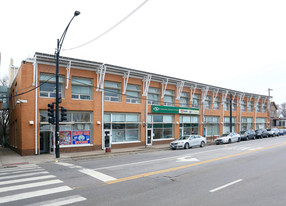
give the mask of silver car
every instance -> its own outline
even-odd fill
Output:
[[[188,149],[194,146],[198,146],[203,147],[206,145],[206,138],[199,135],[186,135],[182,136],[178,139],[170,143],[170,148],[174,150],[180,148]]]
[[[228,134],[223,134],[219,137],[217,138],[215,142],[216,142],[217,145],[223,143],[239,142],[241,139],[240,140],[240,135],[236,133],[226,133]]]

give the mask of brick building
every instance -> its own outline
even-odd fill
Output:
[[[238,132],[243,130],[269,127],[270,117],[270,105],[268,96],[247,93],[157,74],[95,62],[64,57],[60,57],[60,94],[63,102],[59,104],[68,110],[67,121],[60,124],[60,152],[69,152],[105,149],[105,138],[109,137],[111,141],[111,147],[129,147],[141,145],[148,145],[166,143],[178,138],[182,134],[197,134],[204,135],[210,138],[217,136],[230,130],[230,99],[232,95],[232,130]],[[23,61],[10,88],[10,109],[11,113],[9,146],[22,155],[49,153],[54,151],[54,126],[48,123],[47,105],[55,101],[55,56],[36,52],[34,58]]]

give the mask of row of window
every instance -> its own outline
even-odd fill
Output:
[[[75,77],[72,77],[72,99],[92,100],[93,88],[93,83],[92,79]],[[56,94],[55,88],[56,86],[55,81],[55,77],[51,75],[47,74],[40,74],[40,97],[55,98]],[[114,102],[121,102],[121,83],[108,81],[104,81],[104,100]],[[141,86],[139,85],[128,84],[126,90],[126,102],[130,103],[141,104]],[[148,104],[153,105],[160,105],[160,88],[156,88],[150,87],[148,91]],[[165,90],[164,99],[164,106],[175,106],[175,90]],[[190,97],[188,92],[182,92],[180,99],[180,107],[189,107]],[[192,100],[192,108],[199,108],[200,104],[201,94],[194,94]],[[244,100],[241,105],[241,110],[246,112],[246,107],[249,112],[253,112],[253,102],[246,103]],[[59,93],[61,97],[64,97],[64,77],[60,75],[59,80]],[[204,103],[204,109],[211,109],[212,101],[211,96],[206,96]],[[221,97],[215,97],[213,103],[213,109],[220,110],[221,101]],[[266,112],[267,107],[265,102],[262,106],[260,102],[257,104],[256,111],[259,112]],[[223,104],[223,110],[229,110],[230,104],[228,98]],[[232,106],[232,110],[236,112],[236,102],[234,99]]]

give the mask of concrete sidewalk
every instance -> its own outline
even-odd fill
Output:
[[[145,146],[127,148],[115,149],[111,149],[111,152],[106,153],[104,150],[100,150],[84,152],[65,153],[61,153],[58,161],[63,161],[83,159],[93,158],[106,157],[110,157],[122,154],[131,154],[149,152],[163,150],[169,150],[169,144],[162,144],[160,145],[154,145],[145,147]],[[8,148],[4,148],[0,145],[0,168],[17,166],[23,164],[35,164],[47,162],[56,162],[55,154],[46,154],[27,156],[21,156],[17,153]]]

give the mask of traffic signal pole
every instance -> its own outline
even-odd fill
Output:
[[[75,16],[77,16],[81,13],[79,11],[75,11],[74,14],[74,15],[67,26],[62,35],[60,39],[57,39],[56,59],[56,101],[55,106],[56,104],[55,113],[55,139],[56,149],[55,154],[56,152],[56,158],[60,158],[59,141],[59,57],[61,48],[65,37],[68,29],[71,23]]]
[[[56,60],[56,97],[55,120],[55,140],[56,148],[55,150],[56,158],[60,158],[59,141],[59,59],[60,47],[60,43],[59,39],[57,39],[57,43]]]

